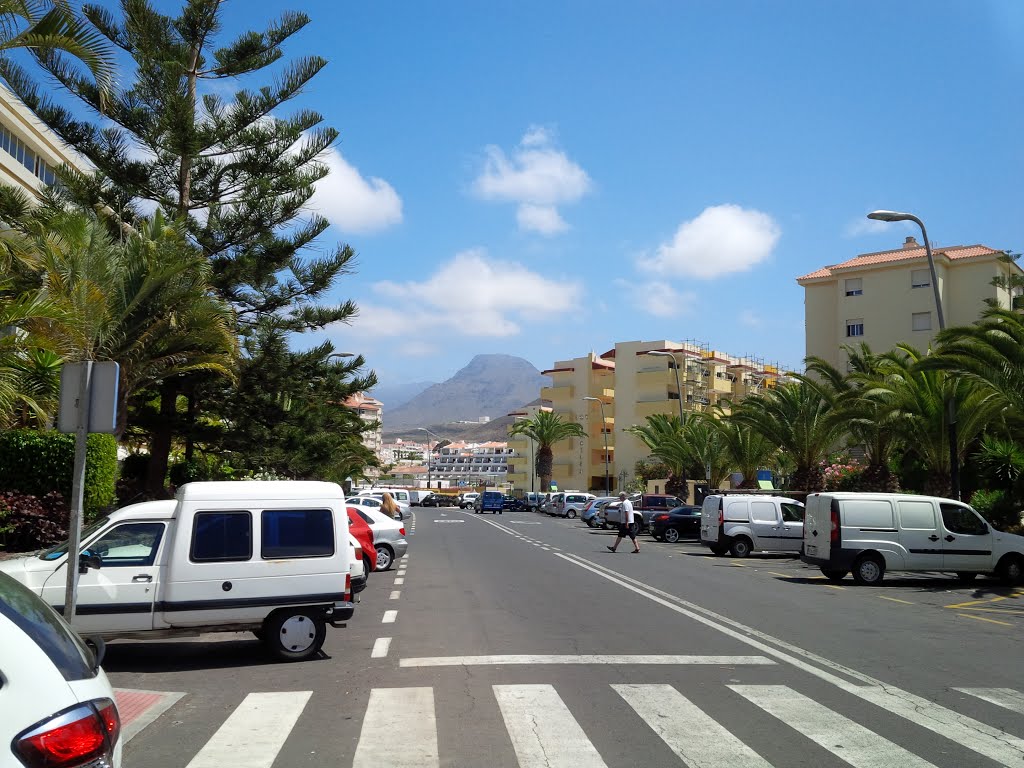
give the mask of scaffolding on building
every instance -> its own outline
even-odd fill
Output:
[[[682,342],[682,352],[683,358],[681,372],[685,392],[679,395],[684,398],[684,409],[693,412],[702,412],[708,410],[711,405],[711,399],[709,393],[709,378],[711,373],[707,364],[707,360],[711,353],[710,344],[696,339],[688,339]]]

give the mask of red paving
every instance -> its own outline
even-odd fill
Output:
[[[115,689],[116,704],[121,719],[122,727],[131,723],[163,699],[166,694],[122,689]]]

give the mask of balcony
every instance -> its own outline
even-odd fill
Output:
[[[575,386],[570,384],[560,385],[541,388],[541,399],[553,401],[551,402],[570,400],[575,398]]]

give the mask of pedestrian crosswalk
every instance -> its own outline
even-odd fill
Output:
[[[492,756],[488,765],[527,768],[611,768],[624,765],[622,753],[609,754],[607,733],[622,730],[634,746],[658,742],[659,764],[707,768],[770,768],[794,764],[849,765],[855,768],[918,768],[988,764],[980,754],[1004,765],[1024,766],[1024,742],[1012,732],[1024,732],[1024,693],[1008,688],[954,688],[975,715],[987,708],[1000,715],[1001,728],[990,729],[1002,752],[986,742],[986,727],[976,730],[973,740],[958,739],[959,730],[933,729],[946,740],[939,745],[928,735],[927,757],[913,751],[923,743],[915,723],[881,712],[865,713],[863,702],[843,702],[832,693],[826,703],[788,685],[727,683],[684,692],[670,684],[607,684],[608,700],[601,706],[612,713],[625,704],[633,713],[624,724],[622,715],[595,720],[590,710],[580,711],[580,698],[551,684],[497,684],[480,687],[489,695],[476,697],[473,713],[485,723],[492,716],[496,727],[483,730]],[[321,755],[331,763],[356,768],[429,768],[474,764],[459,756],[458,736],[466,721],[445,723],[445,717],[457,719],[460,714],[432,686],[372,688],[351,746],[340,744],[329,728],[323,730],[324,744],[309,743],[311,754]],[[324,718],[323,692],[249,692],[191,758],[186,768],[287,768],[278,758],[289,739],[308,741],[310,735],[294,735],[302,718]],[[947,709],[951,723],[981,725],[966,716]],[[146,729],[145,739],[158,737],[159,721]],[[854,713],[837,711],[848,706]]]

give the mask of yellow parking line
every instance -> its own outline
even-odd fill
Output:
[[[790,575],[778,573],[776,572],[766,572],[772,575],[773,575],[784,578],[790,578]]]
[[[844,590],[847,588],[842,586],[831,584],[827,584],[823,586],[839,590]]]
[[[745,565],[737,562],[730,562],[730,565],[734,567],[746,567]]]
[[[969,614],[963,614],[961,613],[956,615],[963,617],[1000,625],[1009,627],[1013,627],[1015,625],[1008,623],[1004,622],[973,615]]]
[[[903,604],[913,605],[914,603],[900,599],[879,595],[878,598],[886,600]]]
[[[948,605],[943,607],[956,609],[957,608],[966,608],[977,605],[989,604],[1009,599],[1016,599],[1016,595],[1010,595],[1008,596],[1004,596],[983,600],[979,600],[960,603]]]
[[[975,608],[965,609],[974,612],[990,612],[1011,615],[1024,615],[1024,609],[1004,608]]]

